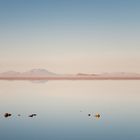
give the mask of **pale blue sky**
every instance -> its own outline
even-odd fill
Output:
[[[55,72],[66,73],[86,72],[90,73],[95,72],[111,72],[115,71],[140,72],[140,20],[139,16],[140,10],[140,0],[19,0],[0,0],[0,71],[11,70],[24,71],[33,68],[45,68]]]

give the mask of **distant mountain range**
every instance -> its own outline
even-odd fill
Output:
[[[14,71],[9,71],[1,73],[0,72],[0,77],[39,77],[50,76],[54,76],[58,75],[52,72],[47,71],[49,70],[43,69],[32,69],[32,70],[25,72],[22,73]]]
[[[93,74],[88,74],[82,73],[78,73],[77,76],[94,76],[94,77],[98,76],[99,78],[99,76],[102,77],[139,77],[140,75],[140,74],[136,73],[131,73],[119,72],[115,72],[113,73],[107,73]]]
[[[57,74],[49,71],[45,69],[32,69],[32,70],[25,72],[23,72],[9,71],[1,73],[0,74],[0,79],[33,79],[31,78],[36,79],[61,79],[76,80],[80,79],[82,80],[86,80],[103,79],[140,79],[140,74],[136,73],[129,73],[121,72],[109,73],[93,74],[80,73],[76,74]]]

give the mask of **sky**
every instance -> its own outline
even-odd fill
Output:
[[[0,0],[0,72],[12,70],[19,71],[26,71],[35,68],[42,68],[59,73],[76,73],[80,72],[87,73],[116,72],[135,72],[140,73],[140,20],[139,16],[140,10],[140,0]]]

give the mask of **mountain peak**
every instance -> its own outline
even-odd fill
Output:
[[[45,69],[33,69],[29,71],[22,73],[25,75],[38,76],[43,76],[56,75],[56,74]]]
[[[32,70],[25,72],[22,73],[14,71],[9,71],[2,73],[0,73],[0,76],[3,77],[3,76],[6,77],[17,77],[15,76],[22,77],[31,77],[29,76],[33,77],[37,77],[35,76],[39,77],[42,76],[40,77],[45,76],[51,76],[56,75],[56,74],[45,69],[32,69]]]

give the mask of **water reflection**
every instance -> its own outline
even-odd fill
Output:
[[[38,84],[43,83],[41,84],[46,83],[49,81],[47,80],[30,80],[30,82],[35,83],[40,83]]]
[[[140,128],[140,112],[137,110],[140,110],[140,81],[50,81],[46,83],[42,84],[37,84],[31,83],[27,81],[17,81],[13,82],[7,81],[0,81],[0,139],[3,140],[19,140],[32,140],[32,139],[36,140],[40,139],[45,140],[45,139],[52,140],[94,140],[92,139],[99,140],[139,140],[140,138],[139,132]],[[5,119],[4,115],[6,111],[13,115],[7,118],[11,119]],[[37,116],[32,115],[36,114]]]

